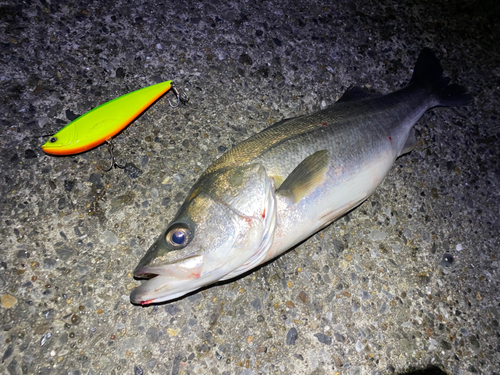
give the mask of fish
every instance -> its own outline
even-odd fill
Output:
[[[51,136],[47,142],[41,147],[45,153],[53,155],[71,155],[81,153],[87,151],[109,140],[120,132],[163,95],[173,86],[171,80],[153,85],[128,93],[105,103],[79,117],[65,126],[55,134]]]
[[[407,86],[388,94],[370,93],[357,86],[348,89],[336,103],[315,113],[283,120],[250,137],[227,152],[208,167],[193,186],[173,219],[147,251],[133,272],[135,279],[147,279],[130,293],[130,301],[134,304],[147,305],[173,300],[214,283],[235,278],[269,261],[298,244],[364,202],[382,182],[398,157],[413,150],[418,144],[412,127],[428,109],[439,106],[461,106],[469,104],[472,98],[462,86],[450,83],[450,79],[443,76],[443,70],[433,51],[425,47],[419,55],[412,76]]]

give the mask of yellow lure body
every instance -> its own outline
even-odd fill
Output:
[[[109,140],[121,131],[171,88],[171,81],[166,81],[131,92],[103,104],[81,116],[67,125],[49,139],[42,147],[43,151],[48,154],[59,155],[69,155],[84,152],[93,148]]]

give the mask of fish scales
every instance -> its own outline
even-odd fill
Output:
[[[193,187],[175,217],[143,257],[134,272],[135,277],[149,279],[131,293],[131,302],[144,305],[175,299],[206,285],[238,276],[286,251],[367,199],[385,178],[397,157],[412,150],[417,144],[411,127],[430,108],[437,106],[455,106],[468,104],[471,99],[463,87],[449,83],[442,75],[442,68],[432,52],[425,48],[419,56],[412,78],[406,87],[386,95],[368,93],[357,87],[349,89],[338,102],[327,108],[312,114],[285,120],[273,125],[236,146],[208,167]]]
[[[410,126],[429,106],[428,94],[423,90],[407,89],[386,96],[372,97],[353,102],[337,103],[322,111],[292,119],[282,121],[270,127],[242,142],[220,158],[208,168],[205,174],[212,173],[220,168],[227,167],[249,162],[256,159],[265,163],[266,168],[279,169],[279,173],[287,175],[297,164],[296,160],[301,160],[310,153],[312,144],[317,144],[318,149],[327,147],[333,150],[338,149],[342,151],[332,154],[332,159],[337,156],[345,157],[344,148],[360,147],[365,142],[376,141],[373,135],[380,135],[380,139],[394,133],[394,129],[403,125]],[[282,157],[285,153],[293,155],[288,164],[284,166]],[[359,152],[364,151],[358,148]]]

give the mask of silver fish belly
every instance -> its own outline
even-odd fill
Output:
[[[350,88],[335,105],[310,115],[284,120],[251,137],[233,148],[212,164],[194,185],[185,201],[170,224],[150,248],[134,271],[134,276],[149,279],[132,292],[130,302],[143,305],[175,299],[206,285],[235,277],[277,256],[332,222],[367,199],[387,175],[396,158],[414,148],[416,143],[412,128],[418,119],[430,108],[437,106],[456,106],[469,104],[471,98],[463,87],[452,84],[442,76],[442,68],[431,50],[425,48],[419,55],[410,83],[402,89],[386,95],[370,94],[357,87]]]

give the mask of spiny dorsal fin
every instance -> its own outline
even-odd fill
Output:
[[[377,93],[371,93],[358,86],[353,86],[347,90],[337,102],[346,102],[359,100],[381,96],[381,94]]]
[[[276,194],[290,197],[295,204],[311,192],[318,186],[322,184],[325,178],[328,169],[329,159],[329,155],[327,150],[322,150],[314,153],[306,158],[294,169],[277,190]]]

